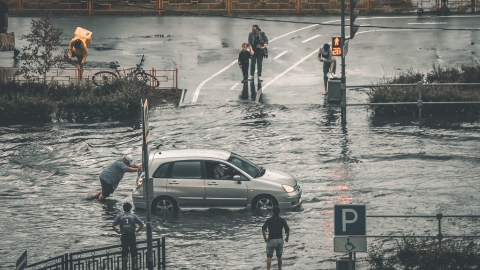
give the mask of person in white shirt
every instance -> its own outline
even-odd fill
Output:
[[[324,92],[321,94],[325,95],[328,93],[327,84],[328,78],[328,74],[331,73],[335,74],[336,68],[336,60],[332,55],[332,50],[329,44],[325,43],[319,50],[318,56],[317,57],[320,62],[323,62],[323,71],[324,77],[323,75],[324,85]]]

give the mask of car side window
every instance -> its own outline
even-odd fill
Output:
[[[178,161],[173,164],[172,175],[171,179],[172,178],[183,179],[200,179],[202,178],[201,169],[201,161]]]
[[[157,169],[153,175],[153,178],[167,178],[167,174],[170,163],[164,163],[158,168]]]

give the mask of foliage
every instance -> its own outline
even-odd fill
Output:
[[[46,75],[52,67],[59,67],[64,61],[65,50],[60,53],[62,54],[54,55],[54,53],[58,48],[61,42],[60,36],[63,32],[63,29],[54,27],[51,23],[49,16],[47,16],[38,20],[32,19],[31,24],[31,33],[26,35],[22,35],[22,39],[27,40],[29,44],[23,47],[19,58],[22,60],[22,65],[19,74],[23,75],[28,81],[43,81],[45,92],[47,88]]]
[[[417,86],[386,86],[373,87],[368,93],[368,102],[375,103],[400,102],[417,102],[420,98],[424,102],[451,102],[480,101],[480,86],[461,86],[457,85],[439,86],[424,86],[421,90],[421,98]],[[378,83],[381,84],[415,84],[419,82],[428,83],[480,83],[480,66],[468,66],[464,65],[459,68],[446,68],[433,66],[433,70],[425,75],[411,70],[393,78],[385,78]],[[449,105],[424,105],[423,108],[426,113],[430,115],[444,115],[453,116],[476,115],[480,114],[480,106],[476,104],[451,104]],[[390,105],[386,106],[373,106],[376,115],[396,115],[415,114],[419,111],[416,105]]]
[[[429,270],[433,269],[438,270],[465,269],[480,269],[480,245],[473,241],[443,241],[440,246],[436,240],[422,239],[410,237],[404,237],[401,241],[397,241],[395,248],[390,250],[382,250],[382,246],[373,246],[370,250],[368,254],[367,260],[370,264],[370,270],[389,270],[402,269]]]
[[[88,86],[83,88],[73,85],[47,84],[48,97],[44,97],[44,84],[31,82],[20,84],[13,82],[5,84],[0,83],[0,125],[6,125],[24,123],[49,123],[53,117],[63,121],[78,122],[86,122],[110,120],[127,120],[139,118],[141,107],[140,100],[148,98],[150,106],[152,106],[168,102],[179,103],[179,93],[173,94],[166,89],[161,92],[153,91],[151,87],[137,80],[121,79],[101,87]]]

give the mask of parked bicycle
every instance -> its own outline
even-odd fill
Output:
[[[155,87],[159,87],[160,83],[157,78],[145,72],[143,68],[143,64],[145,60],[144,55],[142,55],[140,63],[136,65],[136,69],[124,70],[118,69],[120,66],[117,61],[113,62],[110,62],[109,68],[113,69],[115,72],[109,71],[101,71],[94,74],[92,78],[93,83],[97,86],[102,86],[106,84],[124,77],[134,77],[141,81],[145,82],[145,83]]]

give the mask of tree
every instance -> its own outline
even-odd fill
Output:
[[[64,61],[66,49],[62,50],[60,54],[54,56],[54,52],[57,51],[61,41],[60,37],[63,33],[63,29],[54,27],[51,23],[50,18],[47,14],[45,17],[38,20],[32,19],[31,24],[31,33],[26,35],[22,35],[22,40],[24,39],[28,41],[29,45],[23,47],[19,58],[23,61],[19,74],[23,75],[27,80],[31,81],[43,79],[45,94],[47,96],[47,85],[46,76],[52,67],[60,67]]]

